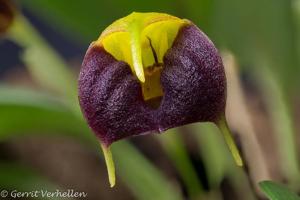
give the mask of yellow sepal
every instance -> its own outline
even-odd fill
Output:
[[[155,62],[151,48],[149,39],[150,39],[158,58],[158,62],[163,63],[163,57],[166,52],[171,46],[175,38],[180,27],[185,24],[189,23],[188,21],[167,14],[157,13],[142,13],[134,12],[129,15],[114,22],[103,31],[96,43],[98,45],[103,45],[104,49],[112,55],[118,60],[123,61],[129,64],[133,72],[142,83],[146,82],[144,70],[148,67],[153,66]]]

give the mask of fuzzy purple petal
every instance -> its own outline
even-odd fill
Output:
[[[216,49],[211,41],[194,25],[189,25],[181,28],[173,44],[164,57],[164,65],[161,76],[161,82],[164,93],[159,108],[151,108],[143,99],[141,87],[137,79],[132,73],[129,65],[121,61],[118,61],[101,47],[92,45],[87,52],[82,67],[79,79],[79,99],[82,110],[90,126],[104,144],[108,145],[117,140],[131,136],[144,134],[150,132],[160,132],[160,131],[194,122],[209,121],[215,122],[224,113],[226,94],[226,82],[224,70],[221,59]]]

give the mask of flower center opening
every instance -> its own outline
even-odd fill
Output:
[[[158,60],[157,54],[152,44],[150,37],[147,37],[149,42],[149,45],[151,49],[154,61],[154,65],[148,66],[144,69],[145,73],[145,82],[141,83],[143,96],[145,101],[149,104],[149,106],[153,107],[155,108],[159,106],[161,98],[163,95],[163,93],[160,81],[161,72],[163,67],[163,63],[160,63]]]
[[[137,13],[135,12],[121,19],[116,21],[106,29],[104,31],[96,42],[96,45],[100,45],[118,60],[128,63],[133,73],[139,79],[142,89],[143,97],[146,103],[149,103],[153,107],[152,102],[155,101],[155,102],[163,96],[163,92],[160,81],[160,78],[163,67],[163,58],[168,49],[171,47],[177,35],[179,28],[186,24],[190,23],[189,21],[165,14],[157,13]],[[157,107],[156,102],[154,107]]]

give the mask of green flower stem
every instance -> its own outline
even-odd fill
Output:
[[[261,67],[256,73],[257,76],[262,84],[262,88],[265,100],[267,101],[266,105],[271,119],[272,124],[274,128],[275,137],[278,145],[277,145],[280,155],[280,159],[281,169],[291,185],[295,189],[299,188],[300,177],[299,162],[297,151],[297,148],[295,140],[295,133],[293,121],[291,118],[291,111],[287,102],[288,100],[288,96],[279,84],[279,82],[274,75],[271,70],[265,67]]]
[[[111,147],[113,154],[116,159],[117,169],[123,181],[125,181],[127,185],[131,190],[137,199],[142,200],[183,200],[181,192],[173,183],[173,182],[166,178],[164,174],[144,156],[132,145],[128,142],[123,140],[118,142]]]
[[[21,58],[33,78],[37,83],[43,87],[64,97],[68,100],[68,104],[76,113],[80,113],[78,104],[76,88],[73,86],[76,85],[76,79],[74,75],[68,70],[67,65],[63,60],[49,44],[44,39],[30,22],[23,16],[20,14],[16,16],[13,24],[9,30],[8,37],[17,44],[21,46],[23,50]],[[53,75],[55,75],[55,79],[53,79]]]
[[[101,146],[104,156],[107,168],[108,175],[110,186],[110,187],[114,187],[116,182],[115,172],[115,168],[113,159],[112,154],[110,150],[110,147],[108,147],[103,144],[101,144]]]
[[[224,178],[227,169],[229,165],[228,163],[233,165],[231,161],[230,154],[227,150],[226,145],[222,136],[219,132],[219,129],[212,123],[196,123],[187,126],[187,131],[190,132],[195,139],[198,144],[199,152],[200,152],[200,156],[203,160],[205,168],[208,178],[210,187],[213,188],[219,185]]]
[[[168,156],[173,162],[178,171],[182,178],[187,188],[188,193],[191,198],[192,199],[196,199],[201,195],[204,193],[202,185],[200,181],[197,177],[197,174],[193,165],[192,164],[187,151],[181,137],[180,136],[180,129],[176,129],[172,128],[174,129],[170,129],[163,134],[159,135],[157,138],[162,144],[162,148],[163,146],[164,150]]]
[[[235,161],[238,166],[243,166],[243,162],[240,155],[239,151],[236,145],[232,136],[232,134],[229,128],[224,114],[219,121],[218,120],[217,125],[222,133],[226,142],[233,157]]]

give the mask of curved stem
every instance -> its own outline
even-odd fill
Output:
[[[264,98],[267,111],[270,116],[271,122],[274,129],[274,134],[278,149],[281,168],[285,177],[293,188],[299,188],[300,176],[299,156],[297,151],[297,147],[295,125],[292,118],[293,114],[291,108],[289,104],[289,96],[287,92],[280,84],[279,78],[275,76],[274,72],[267,67],[260,67],[260,69],[255,71],[255,75],[259,78],[262,93]],[[262,66],[269,66],[267,65],[262,62]]]
[[[232,136],[232,134],[228,126],[225,116],[223,115],[220,120],[216,123],[222,133],[230,151],[235,161],[238,166],[243,166],[243,162],[238,149]]]
[[[108,147],[101,143],[101,146],[104,156],[107,168],[108,175],[110,186],[110,187],[114,187],[116,180],[115,173],[115,169],[114,162],[112,156],[112,154],[110,150],[110,147]]]
[[[160,136],[156,138],[162,143],[162,146],[167,155],[171,160],[178,171],[179,175],[181,176],[182,180],[186,186],[187,192],[191,199],[198,199],[195,197],[201,196],[204,192],[203,187],[200,180],[197,177],[197,173],[192,163],[185,145],[180,136],[180,129],[176,128],[176,129],[172,128],[174,129],[170,129],[163,134],[159,135]]]
[[[70,72],[66,63],[63,59],[47,42],[34,26],[29,22],[25,16],[19,14],[15,17],[14,22],[10,28],[8,33],[8,37],[14,42],[19,45],[23,48],[21,56],[22,60],[26,66],[31,76],[39,85],[52,92],[55,92],[68,100],[68,104],[72,108],[77,115],[81,113],[78,104],[77,92],[75,87],[76,83],[76,79],[74,75]]]

